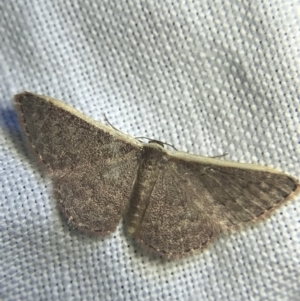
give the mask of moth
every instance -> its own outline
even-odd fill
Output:
[[[108,126],[92,120],[73,108],[53,98],[24,91],[14,97],[19,120],[31,150],[53,179],[54,195],[61,210],[70,225],[82,231],[104,236],[114,231],[125,213],[127,229],[142,248],[167,258],[178,258],[206,248],[219,234],[230,232],[248,224],[252,224],[268,216],[277,208],[300,193],[300,186],[298,180],[279,171],[258,165],[237,163],[175,151],[170,151],[154,141],[144,143]]]

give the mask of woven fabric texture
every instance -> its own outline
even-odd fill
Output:
[[[266,221],[237,233],[222,236],[204,252],[178,261],[166,261],[147,255],[137,247],[125,233],[122,221],[113,235],[102,238],[90,237],[70,229],[58,210],[53,196],[51,179],[41,173],[29,155],[21,133],[12,101],[13,95],[24,90],[51,96],[64,101],[95,120],[104,121],[103,113],[115,127],[132,136],[145,136],[170,143],[182,151],[209,156],[215,156],[227,153],[226,160],[263,164],[278,168],[300,179],[299,47],[300,43],[299,18],[299,4],[297,0],[212,1],[208,0],[164,1],[70,0],[64,1],[24,0],[1,1],[0,6],[0,193],[1,197],[0,300],[146,300],[183,301],[216,300],[300,300],[300,198],[286,204]]]

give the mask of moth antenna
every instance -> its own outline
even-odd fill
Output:
[[[107,117],[105,113],[103,113],[105,121],[106,122],[107,122],[109,126],[110,126],[117,131],[121,132],[121,131],[111,124]]]
[[[213,156],[210,158],[219,158],[224,157],[228,155],[227,151],[226,153],[224,153],[220,155]]]

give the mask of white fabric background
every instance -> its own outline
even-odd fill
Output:
[[[103,112],[114,126],[133,136],[147,136],[171,143],[181,150],[213,157],[228,152],[227,160],[257,163],[278,168],[300,178],[299,48],[300,42],[299,1],[228,1],[193,0],[179,1],[91,0],[43,1],[2,1],[0,3],[0,128],[1,256],[1,300],[274,300],[299,300],[300,288],[300,207],[299,198],[282,207],[268,220],[234,235],[220,237],[207,251],[179,261],[165,261],[143,254],[125,234],[121,223],[113,235],[98,240],[69,229],[57,210],[52,194],[50,179],[41,174],[28,154],[21,135],[12,102],[15,93],[25,90],[48,95],[63,100],[92,118],[103,121]]]

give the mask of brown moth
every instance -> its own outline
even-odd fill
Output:
[[[103,235],[107,235],[115,230],[123,214],[127,211],[127,223],[128,231],[143,248],[167,258],[177,258],[207,247],[211,241],[221,233],[226,233],[269,216],[273,211],[300,192],[299,182],[294,178],[276,170],[257,165],[237,163],[203,157],[182,152],[170,152],[157,143],[143,143],[110,127],[94,121],[64,103],[49,97],[26,92],[14,96],[19,120],[32,150],[54,180],[54,193],[59,206],[70,225],[83,231]]]

